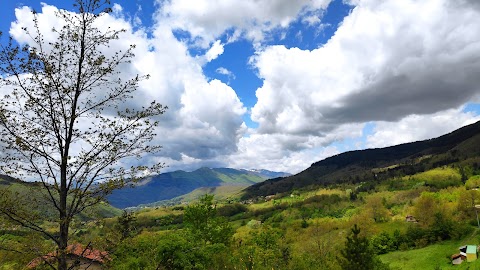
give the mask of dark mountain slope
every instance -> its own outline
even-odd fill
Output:
[[[315,163],[303,172],[293,176],[282,178],[271,179],[261,183],[253,185],[246,189],[244,198],[287,192],[293,189],[305,187],[311,185],[321,185],[345,182],[360,182],[385,177],[397,173],[407,175],[422,171],[428,168],[445,165],[480,156],[480,121],[437,138],[382,148],[352,151],[336,155]]]
[[[9,176],[0,174],[0,185],[9,185],[15,183],[23,183],[22,181]],[[25,184],[28,182],[24,182]]]

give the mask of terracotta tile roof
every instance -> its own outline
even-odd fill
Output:
[[[70,254],[85,258],[90,260],[102,263],[111,259],[108,256],[108,252],[91,249],[83,247],[81,244],[72,244],[74,245],[69,245],[67,248],[67,253]]]
[[[68,255],[73,255],[82,258],[87,259],[94,262],[104,263],[110,260],[110,257],[108,256],[108,252],[91,249],[82,245],[77,243],[77,244],[68,245],[66,251]],[[57,251],[55,251],[43,256],[33,259],[27,266],[28,269],[32,269],[40,265],[42,262],[47,261],[51,263],[56,260]]]

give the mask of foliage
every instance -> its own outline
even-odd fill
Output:
[[[201,198],[199,203],[185,208],[183,221],[185,226],[192,235],[193,238],[206,244],[220,244],[229,245],[233,232],[232,228],[225,218],[217,216],[216,209],[213,203],[213,196],[207,194]]]
[[[354,270],[363,269],[367,270],[374,269],[388,269],[388,267],[380,262],[376,257],[373,249],[368,239],[365,237],[360,236],[360,228],[355,224],[351,230],[351,234],[347,237],[344,249],[340,251],[341,257],[339,257],[339,261],[342,269],[347,270]]]
[[[136,218],[134,214],[125,210],[124,210],[121,216],[120,215],[117,219],[116,229],[119,231],[120,235],[120,240],[123,240],[130,237],[134,234],[136,230],[135,226],[136,220]]]
[[[459,197],[458,201],[457,208],[461,215],[466,219],[470,219],[476,216],[475,205],[479,198],[480,200],[480,192],[477,190],[462,190]]]
[[[465,186],[467,189],[471,189],[480,187],[480,175],[476,175],[469,177],[465,184]]]
[[[173,231],[167,234],[145,234],[124,242],[117,248],[114,255],[116,259],[112,262],[110,266],[115,269],[133,270],[138,269],[218,269],[222,268],[222,257],[228,258],[228,249],[223,245],[198,246],[196,242],[191,240],[188,236],[179,231]]]
[[[416,200],[414,211],[414,215],[421,225],[425,227],[429,227],[433,225],[435,220],[435,214],[441,211],[441,205],[438,200],[433,193],[423,192],[420,197]]]
[[[23,269],[25,265],[35,257],[52,248],[51,243],[46,242],[39,233],[32,232],[4,231],[0,231],[0,269]],[[1,268],[6,265],[10,265],[11,268],[7,267]],[[25,245],[25,243],[29,243],[29,245]]]
[[[26,228],[39,232],[57,244],[58,252],[58,269],[67,269],[65,251],[68,244],[70,224],[74,218],[88,208],[101,202],[112,190],[123,186],[127,181],[136,179],[146,170],[146,166],[119,167],[119,160],[140,158],[148,153],[156,152],[161,148],[150,144],[157,122],[149,119],[162,114],[166,108],[155,102],[138,109],[125,108],[124,103],[133,97],[139,82],[149,76],[136,76],[125,79],[119,74],[119,67],[128,63],[133,56],[134,44],[123,51],[104,53],[110,42],[119,38],[123,30],[109,28],[105,30],[97,28],[99,19],[111,11],[108,0],[75,0],[76,14],[63,10],[57,12],[58,25],[49,30],[48,36],[55,36],[53,41],[41,30],[37,15],[34,13],[33,29],[24,28],[25,33],[32,38],[22,48],[12,40],[0,50],[0,82],[7,92],[0,100],[0,140],[3,154],[0,158],[0,167],[4,173],[24,179],[40,181],[50,207],[56,211],[55,221],[58,226],[56,231],[52,231],[8,203],[0,204],[0,213]],[[148,168],[152,172],[158,171],[162,164],[154,164]],[[30,204],[34,211],[38,201]]]
[[[291,248],[286,242],[282,240],[285,236],[285,232],[277,228],[263,225],[257,229],[252,230],[246,238],[241,240],[239,246],[235,251],[234,258],[237,258],[236,263],[241,265],[244,269],[289,269],[289,264],[291,260]]]
[[[450,186],[457,186],[462,185],[461,176],[459,172],[455,169],[451,168],[438,168],[431,170],[414,175],[413,177],[420,181],[424,181],[428,185],[440,189],[446,188]]]
[[[383,232],[379,234],[372,237],[371,242],[373,249],[376,254],[384,254],[397,249],[394,239],[387,233]]]
[[[384,222],[388,220],[389,218],[389,214],[387,208],[386,210],[384,199],[379,196],[373,196],[368,199],[366,205],[365,204],[366,209],[369,213],[370,214],[372,219],[376,222]]]
[[[222,217],[217,216],[215,207],[213,203],[213,196],[209,195],[205,195],[197,204],[189,206],[185,208],[183,222],[186,230],[180,231],[171,231],[162,235],[154,234],[141,235],[130,240],[122,242],[116,250],[115,254],[117,259],[111,265],[116,269],[216,269],[225,268],[230,263],[229,256],[229,246],[233,234],[233,230],[229,223]]]
[[[233,204],[229,204],[221,205],[223,206],[217,208],[217,213],[219,216],[230,217],[238,214],[247,212],[248,210],[247,206],[243,204],[239,203],[231,203]]]

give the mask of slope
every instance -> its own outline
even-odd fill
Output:
[[[348,182],[361,182],[375,180],[380,180],[397,175],[409,175],[429,169],[460,162],[468,162],[475,166],[479,166],[480,148],[480,121],[437,138],[382,148],[352,151],[336,155],[315,163],[300,173],[289,177],[272,179],[248,187],[245,191],[244,198],[281,193],[312,185],[323,185]]]
[[[159,201],[167,200],[187,194],[198,188],[207,187],[230,186],[241,186],[245,187],[263,181],[271,176],[286,175],[283,173],[279,173],[267,171],[259,171],[239,170],[228,168],[201,168],[192,172],[178,171],[165,173],[152,177],[146,178],[136,184],[135,187],[129,187],[114,191],[107,199],[113,205],[120,208],[132,207],[142,204],[147,204]]]
[[[46,192],[41,183],[37,182],[26,182],[4,175],[0,175],[0,196],[13,196],[15,199],[17,204],[37,214],[43,220],[56,220],[58,213],[52,206],[48,200]],[[106,203],[102,202],[90,208],[89,208],[78,216],[79,220],[83,221],[117,216],[121,214],[121,210],[113,207]]]

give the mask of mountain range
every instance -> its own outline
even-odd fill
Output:
[[[124,208],[142,205],[152,205],[156,202],[174,199],[178,202],[191,199],[196,194],[215,191],[236,193],[243,189],[242,199],[291,192],[296,189],[307,189],[311,187],[325,186],[333,184],[369,182],[373,183],[398,176],[411,175],[438,167],[447,166],[480,168],[480,121],[437,138],[381,148],[351,151],[339,154],[314,163],[307,169],[295,175],[264,170],[242,170],[227,168],[201,168],[192,172],[180,171],[169,172],[146,178],[136,183],[134,188],[128,187],[114,191],[107,199],[110,204],[119,208]],[[24,182],[1,174],[0,179],[0,188],[14,185],[20,190],[23,185],[36,189],[37,183]]]
[[[263,181],[267,179],[288,176],[289,174],[281,172],[274,172],[266,170],[250,170],[226,168],[206,168],[204,167],[191,172],[181,171],[182,170],[164,173],[152,177],[148,177],[138,182],[132,187],[127,187],[118,190],[114,190],[112,194],[108,196],[108,202],[114,206],[120,208],[132,207],[144,204],[149,204],[160,201],[168,200],[185,195],[199,188],[207,188],[225,186],[231,186],[246,187]]]

